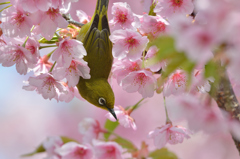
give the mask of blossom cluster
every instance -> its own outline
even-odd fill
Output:
[[[238,134],[239,124],[224,113],[223,114],[210,104],[208,93],[211,89],[211,84],[216,80],[212,77],[204,78],[205,66],[211,60],[219,60],[221,64],[225,66],[233,83],[237,86],[240,81],[238,70],[240,60],[240,33],[239,29],[240,4],[239,0],[198,0],[194,1],[190,0],[160,0],[153,4],[153,14],[136,15],[125,1],[114,3],[111,9],[112,18],[109,22],[111,33],[109,38],[113,44],[112,52],[114,59],[112,70],[112,76],[123,89],[129,93],[138,92],[144,98],[153,97],[155,92],[162,93],[166,100],[171,119],[178,121],[183,119],[187,120],[189,128],[194,131],[204,130],[209,133],[226,133],[231,132],[235,138],[240,139]],[[22,76],[32,71],[34,75],[29,78],[23,89],[30,91],[35,91],[45,99],[69,102],[75,97],[82,99],[76,87],[80,78],[91,79],[90,70],[84,58],[87,54],[82,42],[76,40],[80,28],[73,26],[69,26],[67,21],[61,15],[69,12],[71,4],[79,0],[11,0],[11,6],[1,11],[0,28],[0,62],[3,67],[10,67],[15,64],[17,72]],[[49,158],[59,159],[76,158],[107,158],[122,158],[123,149],[116,142],[101,142],[97,140],[100,133],[104,133],[97,121],[90,119],[86,119],[79,125],[79,130],[83,137],[83,143],[72,142],[64,143],[60,137],[52,138],[44,142],[43,146],[47,152]],[[180,67],[176,68],[165,78],[162,73],[169,71],[169,59],[159,59],[162,47],[160,43],[156,46],[151,44],[161,36],[169,36],[173,38],[177,52],[185,55],[188,60],[195,65],[190,73]],[[149,137],[154,139],[155,146],[160,149],[168,143],[173,144],[182,143],[184,138],[189,139],[192,132],[182,126],[174,126],[167,117],[166,125],[157,128],[149,133]],[[115,112],[122,126],[136,130],[137,126],[134,120],[130,115],[135,108],[124,109],[120,106],[115,106]],[[92,18],[82,11],[76,11],[81,23],[86,24]],[[42,55],[40,49],[55,47],[49,54]],[[107,114],[108,119],[113,120],[111,114]]]

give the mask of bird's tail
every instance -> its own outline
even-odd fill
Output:
[[[92,24],[91,28],[97,27],[96,28],[101,31],[101,30],[106,29],[110,32],[109,28],[108,21],[107,13],[109,0],[98,0],[96,6],[95,12],[93,17],[92,18]]]

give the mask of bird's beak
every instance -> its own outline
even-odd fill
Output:
[[[107,107],[108,111],[112,114],[115,119],[118,120],[114,111],[114,109],[111,109]]]

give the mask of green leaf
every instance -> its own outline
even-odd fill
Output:
[[[70,142],[74,142],[78,143],[79,142],[74,139],[68,137],[62,136],[61,137],[61,138],[64,144]]]
[[[130,141],[119,136],[120,137],[116,137],[113,141],[115,141],[116,142],[124,148],[125,148],[130,152],[138,150],[137,149],[135,145]]]
[[[154,151],[149,154],[149,158],[150,157],[153,159],[178,159],[178,157],[172,152],[168,151],[168,149],[166,148],[161,148],[163,149],[159,149]]]
[[[215,81],[213,82],[218,83],[220,79],[220,71],[219,73],[220,69],[221,66],[218,66],[220,65],[212,60],[210,60],[205,66],[205,70],[204,74],[205,78],[213,77]]]
[[[150,6],[150,10],[148,14],[148,15],[155,16],[156,16],[156,12],[155,14],[154,9],[156,7],[156,3],[153,1],[152,5]]]
[[[114,122],[108,119],[107,119],[105,123],[105,124],[104,128],[110,132],[108,133],[104,133],[104,136],[105,140],[108,140],[113,131],[116,129],[119,124],[118,122]]]
[[[20,156],[23,157],[29,157],[39,153],[45,152],[45,150],[42,144],[39,146],[38,146],[34,152],[22,155]]]
[[[42,144],[38,146],[34,152],[22,155],[20,156],[23,157],[27,157],[32,156],[36,154],[41,153],[46,151],[44,147],[43,148],[43,144]],[[75,140],[64,136],[61,136],[61,138],[64,144],[70,142],[76,142],[79,143]]]

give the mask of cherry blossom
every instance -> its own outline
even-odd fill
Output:
[[[150,69],[152,72],[156,72],[160,70],[160,69],[165,70],[166,64],[166,63],[167,62],[163,61],[156,60],[158,50],[156,46],[151,46],[153,47],[150,47],[148,51],[146,56],[144,57],[146,58],[145,63],[145,67]]]
[[[90,77],[90,69],[87,65],[87,61],[86,63],[83,59],[81,59],[81,63],[77,61],[72,61],[69,67],[67,68],[59,66],[58,65],[54,67],[53,74],[54,78],[61,80],[65,78],[67,79],[68,85],[69,87],[73,87],[76,86],[79,81],[81,75],[84,79],[89,79]]]
[[[186,30],[180,35],[176,37],[176,45],[177,49],[181,51],[185,51],[186,54],[191,60],[196,61],[200,63],[204,63],[214,56],[213,55],[211,51],[211,49],[216,45],[217,41],[217,40],[214,35],[216,33],[212,27],[212,29],[194,25],[195,26],[190,27]],[[188,39],[193,39],[189,41],[187,41],[185,40]]]
[[[37,92],[41,94],[42,94],[43,98],[46,99],[50,99],[54,98],[58,99],[58,92],[62,92],[64,91],[63,86],[60,82],[53,78],[52,74],[48,73],[44,73],[46,74],[41,74],[36,77],[29,77],[29,85],[31,85],[37,87]]]
[[[116,115],[118,119],[118,121],[120,124],[121,125],[125,127],[126,128],[130,128],[130,127],[134,130],[138,129],[137,128],[136,124],[135,124],[134,120],[130,115],[129,111],[126,111],[123,107],[119,106],[114,106],[114,110]],[[113,114],[110,113],[106,114],[106,117],[112,121],[116,121],[116,119],[111,115]]]
[[[51,5],[51,1],[49,0],[19,0],[19,2],[21,5],[24,11],[28,12],[33,13],[39,10],[43,11],[47,11],[50,7]]]
[[[49,71],[53,64],[52,63],[47,60],[49,60],[49,56],[45,55],[43,57],[39,59],[37,63],[33,69],[33,71],[36,77],[37,76],[41,74],[41,73],[45,73],[49,72]]]
[[[58,153],[61,157],[61,159],[92,159],[93,157],[93,153],[91,149],[87,146],[78,144],[74,142],[69,142],[63,145],[59,148],[57,150]]]
[[[151,35],[152,37],[156,37],[160,35],[162,32],[162,34],[166,32],[167,28],[167,27],[169,24],[167,21],[160,16],[152,16],[145,14],[144,13],[141,23],[141,27],[139,29],[142,34],[147,35]]]
[[[118,84],[120,84],[121,86],[122,81],[130,72],[137,71],[141,70],[141,66],[142,62],[143,61],[139,60],[132,62],[126,59],[122,59],[124,60],[117,60],[114,62],[112,70],[113,76],[114,77],[117,79]]]
[[[181,93],[185,92],[187,79],[186,74],[186,73],[181,70],[177,70],[172,74],[170,75],[164,85],[163,92],[164,96],[166,96],[166,97],[172,94],[175,95],[181,94]]]
[[[154,12],[166,18],[169,18],[175,15],[181,14],[184,15],[190,14],[192,13],[194,8],[192,0],[159,0],[154,10]]]
[[[64,28],[66,28],[68,26],[68,22],[64,19],[60,13],[60,12],[59,8],[50,8],[45,12],[40,12],[35,16],[37,17],[34,23],[39,24],[40,22],[39,28],[41,31],[42,36],[48,40],[51,40],[53,36],[55,31],[56,31],[57,27]]]
[[[102,130],[98,121],[91,118],[84,118],[79,124],[79,126],[78,126],[80,134],[84,135],[83,138],[83,142],[91,143],[92,139],[97,139],[99,134]]]
[[[23,47],[16,44],[10,44],[8,45],[2,46],[1,50],[0,51],[0,63],[2,63],[2,66],[7,67],[14,66],[12,65],[16,64],[16,68],[18,73],[22,75],[23,73],[25,76],[28,70],[28,67],[36,62],[36,61],[34,58],[34,56],[30,51]]]
[[[77,10],[76,13],[77,17],[79,18],[79,22],[83,23],[84,24],[88,23],[88,21],[89,23],[91,18],[85,13],[85,12],[81,10]]]
[[[211,87],[210,82],[214,83],[212,82],[214,82],[214,78],[210,78],[206,79],[204,77],[203,70],[195,70],[194,72],[194,76],[192,82],[192,86],[195,92],[196,91],[197,91],[201,93],[206,93],[210,91]]]
[[[175,144],[182,143],[184,139],[184,138],[189,139],[190,137],[191,132],[185,128],[180,126],[172,126],[172,124],[167,124],[165,125],[157,128],[153,131],[149,132],[149,137],[153,139],[154,141],[154,145],[159,149],[163,148],[167,143],[172,144],[172,145]]]
[[[67,38],[65,39],[64,39],[59,42],[59,46],[54,52],[52,56],[52,60],[57,61],[57,64],[60,66],[64,66],[62,67],[68,68],[71,64],[72,60],[76,61],[80,63],[83,63],[82,58],[87,54],[85,49],[83,46],[82,42],[72,39]]]
[[[146,36],[142,36],[136,31],[128,29],[124,30],[117,30],[112,33],[109,38],[114,43],[113,48],[113,56],[118,59],[120,60],[126,57],[130,60],[132,61],[136,61],[137,60],[141,57],[142,53],[147,45],[148,41],[149,41]]]
[[[21,37],[30,36],[30,31],[32,27],[33,23],[30,17],[29,18],[29,13],[25,12],[21,7],[19,4],[15,4],[15,5],[2,11],[1,18],[2,24],[2,28],[4,35],[12,37],[20,36]]]
[[[94,149],[95,157],[96,155],[98,159],[123,159],[122,154],[123,150],[121,146],[114,142],[103,142],[95,140],[94,139],[93,146],[94,144]]]
[[[120,2],[116,2],[118,3],[113,3],[112,9],[113,19],[109,21],[109,24],[112,31],[120,29],[127,29],[125,28],[131,29],[133,28],[132,23],[133,23],[135,18],[131,10],[129,5],[125,2],[126,3]]]
[[[156,86],[156,80],[152,73],[152,72],[145,70],[141,70],[139,71],[135,71],[128,74],[122,81],[122,88],[129,93],[132,93],[137,91],[144,97],[142,98],[151,97],[154,95],[154,91]]]
[[[60,159],[60,157],[58,153],[55,151],[59,148],[64,144],[62,140],[59,136],[52,136],[54,137],[49,137],[43,142],[43,146],[46,152],[47,152],[47,157],[45,158],[49,159],[53,159],[52,158],[56,159]]]
[[[40,45],[38,41],[35,39],[31,37],[29,38],[28,39],[26,43],[25,48],[30,51],[33,57],[34,63],[34,67],[35,65],[38,61],[40,56],[39,49]]]
[[[59,101],[66,101],[64,102],[68,103],[75,97],[76,97],[81,100],[84,101],[84,100],[79,93],[78,88],[76,87],[70,87],[65,83],[63,83],[63,86],[65,86],[64,91],[64,92],[59,94]]]

